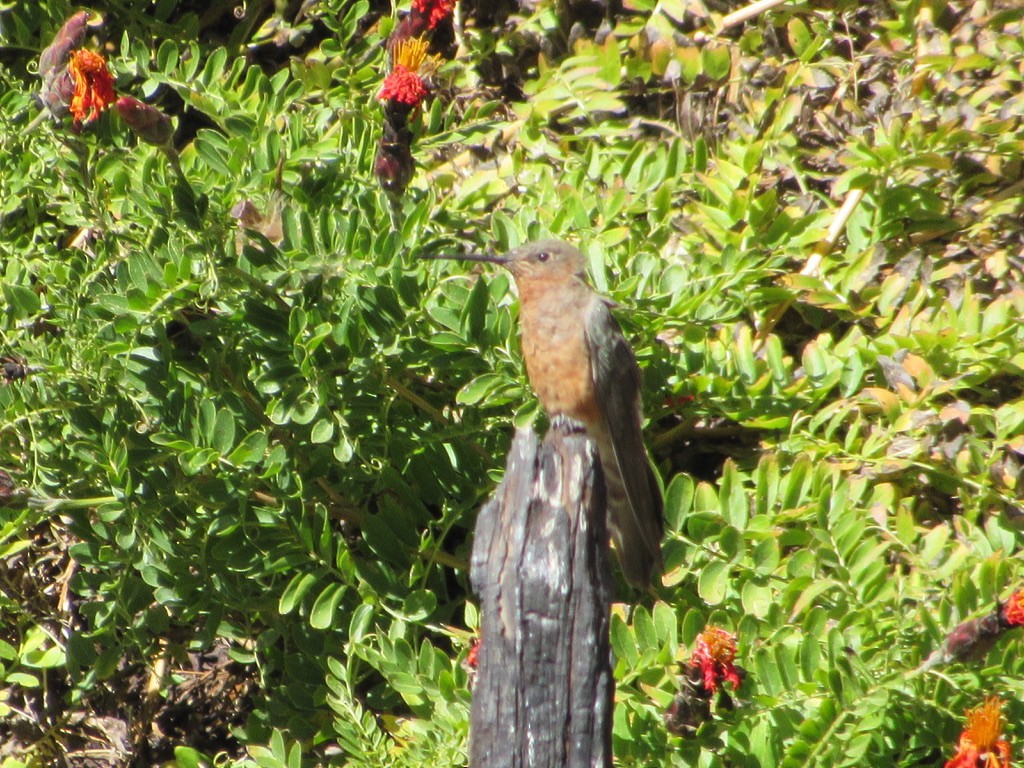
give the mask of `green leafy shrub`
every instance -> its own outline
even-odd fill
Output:
[[[547,233],[584,243],[596,287],[623,306],[620,316],[644,369],[648,434],[667,486],[666,578],[655,599],[623,593],[611,626],[618,686],[613,748],[619,765],[935,765],[952,751],[963,710],[995,692],[1007,698],[1011,735],[1019,734],[1022,663],[1012,634],[981,660],[924,671],[919,666],[960,620],[986,612],[1018,586],[1024,407],[1020,273],[1020,11],[927,20],[915,5],[781,9],[732,29],[719,16],[689,17],[680,3],[638,3],[595,39],[565,43],[553,3],[542,3],[509,34],[467,24],[462,53],[437,74],[436,97],[417,125],[417,174],[403,199],[386,196],[373,177],[387,19],[368,3],[330,0],[302,15],[238,20],[227,34],[188,3],[157,3],[151,14],[110,12],[101,31],[119,91],[165,107],[177,124],[174,153],[138,141],[110,110],[80,134],[38,115],[29,63],[66,15],[63,4],[0,10],[8,40],[0,75],[0,215],[3,300],[0,355],[27,371],[0,388],[0,465],[13,479],[0,507],[0,714],[22,725],[3,766],[62,760],[96,742],[77,725],[85,713],[130,723],[131,745],[185,765],[445,765],[465,763],[471,673],[463,665],[477,628],[466,577],[474,512],[499,477],[511,429],[539,413],[521,369],[509,277],[417,260],[420,253],[508,247]],[[674,735],[663,722],[698,634],[709,622],[735,631],[747,680],[694,734]],[[175,727],[175,702],[220,723],[221,731]],[[216,687],[182,686],[215,657]],[[856,203],[837,240],[828,230],[851,194]]]

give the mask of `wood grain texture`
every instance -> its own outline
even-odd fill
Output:
[[[580,424],[563,418],[556,419],[540,447],[532,430],[518,430],[509,454],[505,478],[478,516],[470,576],[481,603],[481,641],[471,714],[470,765],[474,768],[496,768],[508,766],[595,767],[611,766],[611,730],[614,687],[609,639],[611,585],[603,481],[595,452]]]

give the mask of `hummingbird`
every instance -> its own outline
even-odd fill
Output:
[[[557,239],[542,239],[522,245],[500,256],[470,255],[437,257],[500,264],[511,272],[519,293],[521,344],[529,382],[550,419],[560,414],[583,424],[598,453],[607,489],[608,526],[626,582],[642,590],[663,572],[661,542],[664,528],[663,499],[643,441],[640,370],[634,353],[609,309],[615,305],[595,292],[587,282],[585,257],[577,247]]]

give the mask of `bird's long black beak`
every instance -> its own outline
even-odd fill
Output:
[[[481,254],[421,254],[419,258],[431,260],[451,260],[481,262],[500,264],[503,265],[508,263],[508,259],[504,256],[500,256]]]

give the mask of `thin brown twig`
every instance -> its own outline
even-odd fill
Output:
[[[402,383],[392,376],[385,374],[383,378],[385,385],[393,390],[396,394],[424,412],[437,422],[448,425],[449,421],[442,411],[437,408],[415,393]]]
[[[451,427],[452,422],[442,411],[428,402],[392,376],[386,374],[382,377],[384,384],[391,389],[400,397],[421,410],[440,424]],[[490,458],[489,454],[478,443],[472,442],[467,445],[480,457],[486,459]]]
[[[432,561],[444,566],[458,570],[469,571],[469,563],[466,559],[455,556],[444,551],[439,548],[429,548],[418,553],[422,560]]]
[[[362,512],[354,507],[349,503],[322,477],[316,477],[316,483],[329,498],[333,505],[327,509],[331,516],[361,528],[363,517]]]

